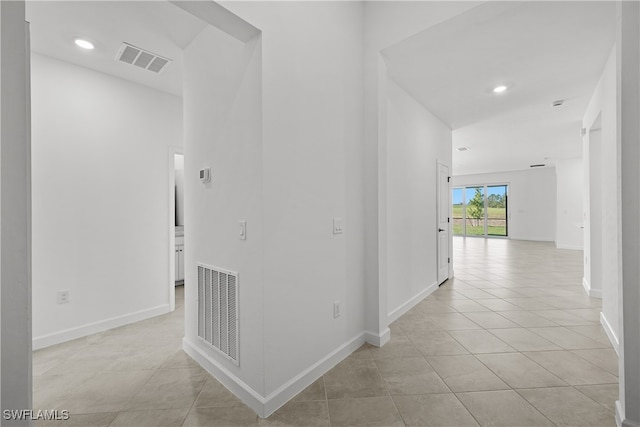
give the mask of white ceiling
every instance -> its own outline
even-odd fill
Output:
[[[27,3],[27,19],[31,24],[31,45],[33,51],[141,84],[182,97],[182,51],[207,24],[166,1],[28,1]],[[123,41],[173,60],[162,73],[158,74],[114,60],[116,54]],[[95,50],[85,51],[77,47],[73,42],[78,37],[87,39],[95,44]]]
[[[496,2],[485,3],[384,50],[390,77],[454,130],[453,135],[454,147],[467,146],[471,150],[464,152],[453,151],[453,173],[457,175],[523,169],[538,163],[553,165],[556,159],[581,156],[581,118],[614,43],[615,35],[615,3],[606,1],[532,2]],[[207,24],[166,1],[29,1],[27,5],[27,18],[31,23],[31,50],[180,96],[182,92],[182,51]],[[174,60],[160,75],[114,60],[122,41]],[[95,51],[84,51],[72,44],[75,37],[85,37],[95,44]],[[490,89],[501,83],[509,85],[509,91],[500,95],[493,94]],[[562,107],[551,108],[551,103],[559,98],[566,101]]]
[[[581,119],[615,41],[615,4],[611,2],[576,1],[564,2],[489,2],[431,28],[383,51],[387,63],[389,76],[452,129],[454,147],[467,146],[471,150],[464,152],[453,151],[453,171],[455,175],[526,169],[532,164],[545,163],[552,166],[557,159],[581,156]],[[493,94],[492,89],[501,83],[510,87],[504,94]],[[552,107],[551,103],[559,99],[566,100],[562,107]]]

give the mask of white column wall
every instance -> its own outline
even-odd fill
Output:
[[[264,395],[264,346],[263,243],[263,165],[261,94],[261,53],[259,36],[245,43],[208,25],[184,50],[185,190],[185,345],[185,350],[197,358],[199,353],[212,363],[220,380],[233,389],[231,381],[245,385],[248,394]],[[199,263],[208,266],[238,273],[239,367],[198,339],[198,280],[197,267]],[[200,182],[199,170],[210,167],[210,182]],[[246,221],[246,240],[239,240],[239,221]]]
[[[21,410],[30,409],[32,404],[31,324],[31,182],[30,100],[28,54],[29,46],[23,1],[0,2],[0,219],[0,401],[2,410]],[[3,420],[2,426],[29,426],[30,420]]]
[[[387,196],[386,181],[387,119],[386,115],[387,99],[386,87],[388,81],[386,67],[381,51],[412,36],[481,4],[482,2],[414,2],[376,1],[364,3],[365,23],[364,54],[364,148],[362,155],[364,162],[364,210],[366,214],[364,222],[366,305],[366,329],[383,344],[389,338],[388,327],[388,316],[389,312],[386,256],[387,252],[387,236],[386,223]]]
[[[583,216],[583,194],[584,170],[582,157],[573,159],[564,159],[558,160],[556,166],[557,188],[556,241],[556,247],[563,249],[583,250],[583,225],[584,221]]]
[[[619,296],[620,315],[620,398],[616,413],[618,423],[624,427],[640,427],[640,346],[640,263],[640,171],[638,167],[640,158],[640,3],[626,1],[618,2],[617,76],[618,80],[617,91],[617,118],[618,140],[621,152],[621,207],[622,286]]]
[[[239,63],[233,49],[227,52],[225,46],[239,42],[227,41],[216,47],[192,43],[186,55],[189,66],[185,96],[186,116],[198,121],[186,141],[186,223],[198,225],[186,230],[187,268],[193,270],[198,260],[238,271],[245,294],[241,295],[241,333],[240,366],[234,367],[207,353],[220,367],[230,373],[260,414],[269,414],[364,342],[363,192],[362,145],[362,4],[351,2],[296,2],[254,3],[232,2],[223,5],[260,31],[260,61]],[[235,151],[228,146],[245,146],[243,167],[231,162],[227,168],[218,150]],[[186,295],[188,339],[193,340],[195,300],[193,292]],[[200,185],[192,174],[209,163],[213,168],[211,188]],[[221,53],[232,75],[241,76],[237,86],[226,83],[231,76],[222,76],[215,69]],[[238,243],[236,232],[238,219],[247,219],[247,241]],[[260,201],[243,214],[239,204],[252,194]],[[211,95],[230,86],[238,97],[219,99]],[[222,50],[204,58],[210,72],[197,75],[203,54]],[[343,234],[333,234],[333,218],[344,220]],[[333,318],[333,302],[341,302],[341,316]],[[219,136],[215,126],[225,128],[227,136]],[[213,213],[222,200],[226,211]],[[247,181],[247,175],[259,177],[260,183]],[[217,116],[225,116],[224,124],[218,121]]]
[[[603,270],[604,257],[603,246],[606,236],[604,235],[603,194],[604,181],[603,183],[604,171],[602,159],[604,149],[603,145],[602,130],[597,128],[596,130],[590,130],[588,137],[589,163],[588,167],[589,173],[589,198],[587,220],[589,226],[590,252],[586,258],[590,268],[590,281],[586,284],[589,295],[596,297],[602,297],[602,293],[603,283],[605,279]]]
[[[452,133],[450,128],[443,123],[394,82],[389,80],[387,88],[386,213],[387,253],[386,280],[388,288],[388,309],[391,320],[395,319],[437,288],[437,213],[436,209],[437,191],[437,169],[436,164],[438,160],[451,167],[452,148],[451,143]]]
[[[620,264],[620,204],[619,163],[620,149],[617,140],[616,85],[616,53],[614,48],[610,55],[600,80],[594,92],[583,118],[583,126],[587,132],[582,143],[585,154],[585,173],[588,184],[586,195],[588,199],[585,204],[585,238],[590,241],[585,247],[585,287],[592,296],[602,297],[602,309],[601,322],[614,347],[618,347],[619,334],[618,319],[618,290],[621,279]],[[596,153],[588,152],[594,148]],[[598,200],[592,200],[595,196]]]

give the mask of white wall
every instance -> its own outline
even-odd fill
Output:
[[[557,196],[556,231],[556,247],[563,249],[568,249],[583,250],[583,195],[584,171],[582,158],[558,160],[556,164]]]
[[[265,391],[269,394],[362,334],[364,327],[362,168],[362,45],[363,27],[362,4],[355,2],[283,2],[257,7],[253,3],[251,15],[263,32],[264,75],[265,79],[264,95],[265,167],[263,180],[265,192]],[[334,217],[345,218],[345,233],[340,235],[332,234]],[[333,319],[333,301],[341,301],[342,317]],[[286,22],[277,16],[287,16]]]
[[[33,335],[36,348],[169,311],[169,193],[167,185],[169,173],[169,146],[181,146],[181,100],[177,97],[41,55],[32,54],[33,207]],[[70,303],[57,305],[57,290],[70,290]]]
[[[425,297],[425,293],[437,289],[437,213],[435,205],[437,199],[436,160],[451,166],[451,130],[407,93],[391,80],[387,86],[387,148],[386,153],[387,205],[386,209],[388,308],[391,317],[407,308],[416,297]]]
[[[611,54],[583,118],[583,127],[588,131],[583,140],[584,149],[596,149],[596,153],[585,153],[590,162],[585,162],[586,173],[589,177],[590,190],[589,195],[593,197],[594,192],[598,194],[599,202],[590,200],[586,205],[591,209],[587,213],[587,217],[593,219],[585,221],[585,230],[590,236],[589,252],[585,249],[585,272],[590,271],[591,280],[584,285],[589,288],[593,287],[595,291],[594,296],[599,296],[597,291],[601,288],[602,304],[602,322],[614,346],[618,346],[618,286],[621,278],[619,248],[619,217],[620,213],[619,158],[620,154],[617,138],[616,87],[616,57],[614,49]],[[601,287],[597,286],[593,276],[595,271],[601,279]],[[594,147],[594,141],[590,141],[591,136],[597,136],[595,143],[600,145]],[[589,131],[597,128],[601,130],[594,132]]]
[[[640,160],[640,5],[636,2],[619,2],[617,6],[618,30],[616,47],[617,103],[617,138],[620,150],[621,200],[621,213],[619,235],[621,241],[622,259],[621,285],[619,294],[620,360],[619,366],[620,398],[616,405],[616,425],[627,427],[640,426],[640,346],[640,314],[638,310],[640,306],[640,232],[640,175],[638,166]]]
[[[263,294],[263,254],[262,145],[260,99],[260,42],[256,40],[245,44],[210,26],[191,42],[184,52],[185,156],[185,254],[185,294],[186,338],[191,346],[196,347],[230,371],[237,378],[259,394],[263,394]],[[236,366],[214,352],[197,338],[197,262],[238,273],[240,325],[240,367]],[[200,183],[198,170],[206,167],[211,167],[211,182]],[[247,221],[247,240],[238,240],[239,220]]]
[[[387,265],[386,199],[385,154],[387,148],[386,137],[386,101],[387,69],[381,50],[403,41],[409,37],[449,19],[482,3],[478,2],[418,2],[372,1],[364,2],[365,24],[364,53],[364,137],[365,143],[361,154],[364,164],[364,209],[366,213],[364,221],[366,304],[366,328],[382,343],[389,339],[388,320],[389,306],[388,302]]]
[[[185,90],[186,120],[186,203],[187,283],[194,280],[195,263],[199,261],[239,272],[241,289],[240,366],[236,368],[195,342],[195,290],[186,289],[187,351],[198,353],[209,370],[235,383],[231,388],[263,415],[271,412],[364,342],[363,219],[362,196],[362,5],[358,3],[305,2],[257,3],[225,2],[225,6],[262,31],[260,38],[244,44],[213,29],[201,35],[186,50],[187,73]],[[201,186],[193,174],[200,167],[210,165],[214,169],[211,186]],[[237,220],[248,220],[247,242],[237,239]],[[344,234],[333,235],[333,218],[344,218]],[[342,315],[335,320],[333,316],[333,301],[342,303]]]
[[[31,280],[30,276],[31,258],[31,238],[30,155],[31,143],[30,139],[29,62],[26,54],[29,44],[28,27],[25,23],[24,1],[0,2],[0,38],[1,42],[0,61],[0,184],[0,225],[1,229],[0,304],[0,360],[0,404],[2,411],[32,408],[31,308]],[[30,426],[30,420],[3,420],[2,426]]]
[[[604,172],[602,162],[603,149],[602,144],[602,131],[597,124],[598,129],[591,129],[585,141],[587,146],[589,165],[586,167],[588,171],[588,200],[586,206],[586,218],[589,243],[589,250],[584,262],[590,267],[588,275],[583,284],[589,295],[595,297],[602,297],[602,291],[604,278],[603,273],[603,242],[605,238],[604,234],[603,199],[603,182]]]
[[[508,232],[510,238],[518,240],[555,241],[556,235],[556,196],[557,192],[555,168],[542,168],[529,170],[472,175],[452,176],[452,187],[488,184],[508,184]]]

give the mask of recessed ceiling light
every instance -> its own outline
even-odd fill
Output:
[[[87,50],[91,50],[95,48],[94,47],[93,43],[83,39],[75,39],[75,44],[80,47]]]
[[[496,86],[493,90],[494,93],[501,93],[506,91],[507,90],[507,86],[503,85],[499,85],[501,86]]]

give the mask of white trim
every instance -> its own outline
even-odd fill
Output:
[[[169,304],[164,304],[159,306],[95,322],[49,334],[33,338],[33,350],[35,350],[83,337],[115,328],[144,320],[171,312]]]
[[[621,417],[622,411],[621,404],[619,400],[615,400],[615,416],[616,426],[621,427],[622,425],[622,415]]]
[[[421,301],[428,296],[434,292],[438,289],[438,284],[434,282],[416,295],[405,302],[388,314],[388,324],[392,323],[415,306]]]
[[[380,333],[381,334],[376,334],[372,332],[366,331],[363,334],[367,343],[377,347],[381,347],[389,341],[391,336],[389,327],[387,328]]]
[[[572,250],[577,250],[581,251],[583,250],[583,246],[574,245],[570,245],[560,244],[556,243],[556,247],[557,249]]]
[[[168,209],[169,217],[169,238],[168,255],[169,259],[168,286],[169,303],[171,312],[175,310],[175,244],[176,246],[175,232],[175,155],[184,155],[183,149],[179,147],[171,146],[168,152],[168,159],[169,163],[168,168],[169,173],[168,180],[168,187],[169,195],[168,199],[169,203]]]
[[[235,395],[261,417],[266,418],[352,353],[365,343],[366,339],[370,333],[364,332],[345,343],[306,369],[265,397],[228,370],[217,361],[209,356],[205,351],[185,337],[183,341],[183,350]]]
[[[554,243],[555,246],[555,240],[553,239],[549,239],[533,237],[521,237],[510,235],[511,236],[507,236],[512,240],[522,241],[541,242]],[[490,237],[494,237],[496,236],[492,236]]]
[[[274,391],[267,396],[265,404],[265,417],[270,415],[298,394],[364,344],[366,333],[362,333],[342,345]]]
[[[619,400],[618,399],[615,403],[615,417],[616,423],[618,427],[640,427],[640,423],[639,423],[625,419],[623,421],[622,416],[622,411],[621,404]]]
[[[605,316],[601,311],[600,316],[600,323],[604,330],[616,353],[619,355],[619,340]]]
[[[589,297],[597,298],[602,299],[602,290],[598,289],[592,289],[590,283],[585,279],[587,278],[583,277],[582,284],[585,291]]]
[[[256,391],[212,358],[201,348],[197,345],[193,343],[185,336],[183,339],[183,351],[197,362],[202,367],[219,381],[244,403],[260,416],[264,418],[264,408],[267,400]]]

